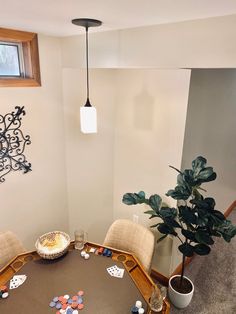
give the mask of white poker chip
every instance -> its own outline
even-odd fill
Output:
[[[8,294],[10,293],[6,292],[2,294],[2,298],[4,299],[8,297],[10,295]]]
[[[70,297],[69,295],[64,295],[64,298],[68,300]]]
[[[73,310],[72,314],[78,314],[79,313],[78,310]]]
[[[140,314],[144,314],[145,312],[146,311],[142,308],[139,308],[138,313]]]
[[[142,309],[142,302],[138,300],[137,300],[135,304],[136,307],[140,309],[141,307]]]
[[[60,309],[60,311],[58,311],[62,314],[65,314],[66,312],[66,310]]]
[[[80,254],[82,257],[85,257],[86,253],[86,251],[82,250]]]
[[[90,256],[87,252],[84,256],[84,257],[86,260],[89,259]]]

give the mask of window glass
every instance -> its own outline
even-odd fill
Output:
[[[17,44],[13,44],[0,42],[0,76],[19,76],[21,75],[20,64],[19,47]]]

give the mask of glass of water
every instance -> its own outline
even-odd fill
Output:
[[[84,230],[80,229],[76,230],[75,230],[74,234],[75,238],[75,249],[82,250],[84,247],[84,245],[87,241],[87,234]]]
[[[163,307],[163,300],[165,299],[166,295],[166,287],[163,287],[159,288],[158,286],[154,286],[153,289],[149,304],[151,312],[152,313],[156,313],[161,311]]]

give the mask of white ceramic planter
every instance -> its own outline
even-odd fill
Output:
[[[168,289],[168,293],[170,300],[173,304],[175,306],[178,308],[184,308],[188,306],[191,301],[193,294],[194,290],[194,286],[191,280],[188,278],[184,276],[192,285],[192,290],[190,293],[186,294],[180,293],[175,290],[172,286],[171,283],[171,279],[175,277],[180,277],[180,275],[175,275],[170,278],[169,283]]]

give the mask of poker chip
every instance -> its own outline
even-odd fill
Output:
[[[62,307],[62,305],[59,301],[56,305],[56,309],[61,309]]]
[[[84,308],[84,304],[78,304],[78,309],[81,310]]]
[[[86,255],[86,251],[82,250],[80,254],[82,258],[83,257]]]
[[[139,314],[144,314],[145,312],[146,311],[142,308],[139,308],[138,313]]]
[[[50,302],[49,306],[53,308],[54,307],[56,306],[56,303],[52,301],[53,302]]]
[[[50,307],[53,308],[55,307],[57,310],[56,314],[78,314],[79,310],[82,310],[84,307],[82,295],[83,296],[85,291],[79,290],[76,295],[75,295],[71,297],[67,294],[63,296],[58,296],[60,297],[55,296],[49,304]]]
[[[134,314],[138,314],[138,310],[140,310],[135,306],[134,305],[131,309],[131,313]]]
[[[77,302],[79,303],[77,304],[82,304],[83,303],[83,299],[80,297],[79,297]]]
[[[142,302],[138,300],[137,300],[135,304],[136,307],[138,308],[142,308]]]
[[[9,293],[8,292],[4,292],[1,297],[4,299],[6,299],[9,295]]]
[[[83,290],[79,290],[81,291],[78,291],[77,295],[78,293],[78,296],[83,296],[84,295],[84,291]]]

